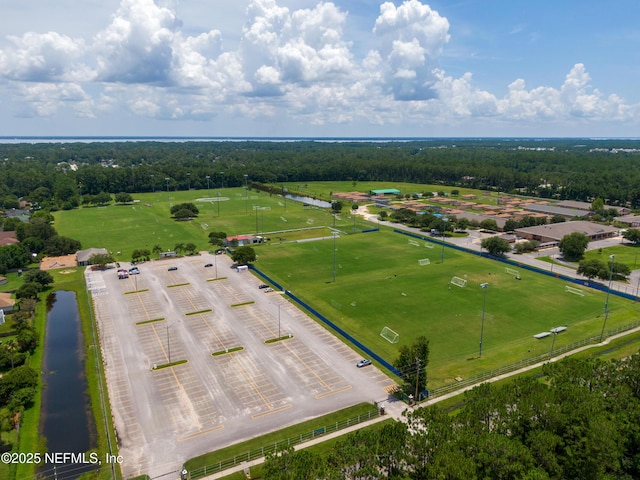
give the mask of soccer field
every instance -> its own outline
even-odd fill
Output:
[[[553,336],[538,340],[532,336],[558,326],[568,326],[567,330],[557,336],[554,346],[558,347],[601,333],[605,294],[585,288],[579,290],[584,296],[566,291],[567,282],[517,268],[520,279],[505,271],[505,264],[444,247],[444,263],[441,246],[387,231],[337,237],[335,256],[336,274],[333,282],[334,244],[333,239],[295,244],[275,245],[259,248],[256,266],[315,308],[388,361],[394,362],[399,345],[410,344],[416,336],[425,335],[430,341],[429,386],[433,388],[459,377],[465,377],[549,351]],[[624,325],[634,320],[639,310],[633,302],[611,295],[609,302],[610,314],[606,328]],[[399,342],[393,345],[379,335],[385,325],[399,334]],[[486,299],[482,358],[478,358],[485,292]],[[460,287],[449,283],[454,276],[466,280],[466,287]],[[486,290],[479,286],[483,283],[489,284]]]

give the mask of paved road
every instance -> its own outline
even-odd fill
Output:
[[[92,293],[103,351],[110,401],[117,433],[125,478],[141,474],[172,478],[189,458],[358,403],[385,400],[392,381],[375,366],[359,369],[354,366],[360,355],[287,301],[283,295],[257,288],[260,282],[248,272],[240,273],[230,268],[231,260],[225,255],[205,255],[151,262],[139,265],[141,273],[119,281],[115,271],[86,272],[87,284]],[[291,334],[291,338],[271,344],[264,341]],[[153,368],[181,360],[188,362],[168,368]]]
[[[563,266],[559,249],[555,247],[542,250],[537,252],[522,254],[509,253],[505,255],[514,261],[559,274],[572,278],[583,280],[588,280],[584,276],[577,274],[575,268],[568,266]],[[473,251],[482,251],[481,244],[482,239],[493,236],[476,230],[468,230],[469,236],[456,238],[447,237],[444,242],[454,244]],[[611,289],[636,296],[640,293],[640,269],[632,270],[628,283],[612,281]],[[368,213],[366,206],[360,206],[358,213],[367,220],[375,224],[412,232],[421,235],[429,235],[419,229],[388,221],[379,221],[376,215]],[[587,248],[589,250],[595,250],[621,244],[623,240],[621,236],[590,242]],[[539,257],[548,257],[554,258],[555,264],[539,260]],[[443,240],[439,236],[437,240]]]

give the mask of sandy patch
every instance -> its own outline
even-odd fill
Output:
[[[76,257],[75,253],[70,255],[54,257],[44,257],[40,263],[40,270],[49,270],[63,268],[76,267]]]

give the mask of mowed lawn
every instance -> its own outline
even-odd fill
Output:
[[[430,341],[429,385],[433,387],[526,358],[550,351],[552,336],[537,341],[532,335],[566,324],[568,329],[556,338],[555,347],[570,343],[601,333],[605,294],[584,288],[584,297],[565,292],[566,282],[520,269],[520,281],[506,273],[505,264],[446,248],[444,263],[441,263],[442,250],[439,244],[427,249],[423,240],[412,246],[407,236],[383,231],[341,237],[336,240],[336,281],[333,283],[334,243],[333,239],[295,244],[274,245],[259,248],[257,266],[391,363],[396,358],[399,345],[408,344],[419,335],[425,335]],[[638,307],[632,302],[611,295],[609,302],[610,312],[607,328],[625,325],[637,319]],[[487,284],[482,359],[478,358],[484,295],[480,283]],[[400,334],[400,343],[392,344],[378,335],[385,325]],[[461,288],[449,283],[453,275],[466,279],[467,287]],[[418,261],[429,257],[432,264],[421,266]]]
[[[199,190],[134,194],[135,203],[123,205],[112,204],[105,207],[83,207],[75,210],[54,212],[55,227],[59,234],[79,240],[84,248],[107,248],[118,260],[129,261],[134,249],[152,249],[157,244],[165,251],[173,250],[177,243],[194,243],[200,251],[209,249],[208,234],[213,231],[225,231],[227,235],[262,234],[273,242],[286,241],[305,237],[299,232],[288,232],[292,230],[309,229],[307,236],[319,236],[330,235],[329,231],[320,229],[326,226],[333,226],[334,219],[327,209],[307,207],[300,203],[256,191],[246,192],[243,187],[233,189]],[[178,222],[170,218],[171,206],[191,201],[198,207],[200,214],[196,219],[186,222]],[[354,222],[347,208],[344,213],[336,218],[336,228],[352,233]],[[371,224],[356,218],[356,229],[371,228]],[[318,227],[319,233],[313,233]]]

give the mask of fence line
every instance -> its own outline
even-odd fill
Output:
[[[354,345],[363,351],[373,359],[379,363],[384,367],[397,376],[401,376],[401,374],[396,368],[383,358],[363,344],[319,312],[289,291],[284,289],[276,282],[272,280],[269,276],[262,272],[253,265],[249,263],[249,268],[259,274],[262,278],[271,283],[279,289],[284,291],[285,295],[319,319]]]
[[[555,356],[561,355],[587,345],[596,344],[600,342],[600,335],[596,335],[591,337],[562,346],[557,347],[551,352],[528,358],[522,360],[496,369],[478,374],[461,380],[455,383],[429,390],[429,398],[434,398],[445,395],[469,386],[486,381],[493,378],[504,374],[513,372],[522,368],[546,361]],[[625,331],[631,330],[640,326],[640,320],[631,324],[606,331],[605,337],[609,337]]]
[[[189,472],[189,478],[193,480],[217,473],[256,459],[264,457],[286,448],[294,446],[330,433],[335,432],[366,421],[379,416],[379,409],[371,409],[366,413],[362,414],[318,428],[309,432],[257,449],[248,451],[244,454],[223,460],[216,463],[195,469]]]

